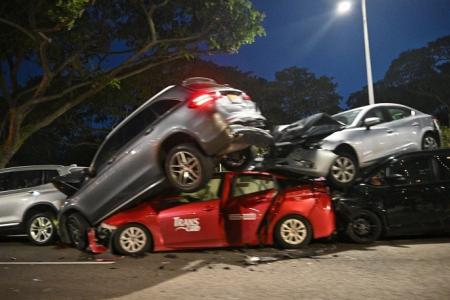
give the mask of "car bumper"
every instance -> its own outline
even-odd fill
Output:
[[[223,155],[244,149],[250,146],[259,146],[261,147],[273,145],[273,137],[268,131],[257,127],[234,124],[228,126],[214,139],[208,143],[205,148],[207,149],[206,153],[210,155]]]
[[[280,158],[275,158],[269,165],[264,167],[275,170],[285,171],[307,176],[318,177],[327,176],[331,166],[337,157],[338,156],[329,150],[319,149],[302,149],[300,148],[295,150],[286,157]]]

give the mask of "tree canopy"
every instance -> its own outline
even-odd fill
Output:
[[[201,55],[236,52],[241,45],[252,43],[256,37],[265,34],[262,24],[264,15],[253,7],[250,0],[162,0],[158,1],[142,0],[65,0],[43,0],[37,1],[15,0],[0,2],[0,62],[1,66],[0,87],[0,167],[5,166],[27,139],[42,128],[47,126],[68,111],[106,89],[120,88],[122,81],[169,62],[197,57]]]
[[[450,36],[446,36],[436,40],[421,48],[409,50],[402,53],[391,64],[383,79],[377,82],[374,87],[375,91],[375,97],[377,102],[394,102],[403,104],[414,107],[422,111],[435,115],[445,124],[449,124],[450,102]],[[348,100],[349,107],[355,107],[367,104],[367,92],[363,90],[353,93]]]

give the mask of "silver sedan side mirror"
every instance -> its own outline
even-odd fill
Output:
[[[368,130],[370,127],[375,125],[381,123],[381,119],[378,117],[370,117],[365,119],[364,120],[364,125],[365,125]]]

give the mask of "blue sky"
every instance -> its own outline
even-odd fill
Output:
[[[253,44],[242,47],[238,54],[216,56],[209,58],[218,64],[236,66],[245,71],[249,71],[268,79],[273,79],[276,72],[284,68],[294,66],[305,67],[317,74],[334,77],[338,87],[338,92],[346,99],[349,94],[360,89],[367,84],[364,54],[363,33],[360,0],[353,0],[353,10],[348,15],[338,16],[335,11],[337,0],[253,0],[254,5],[266,14],[264,25],[267,35],[256,40]],[[367,0],[367,7],[371,55],[374,81],[382,79],[392,60],[405,50],[421,47],[438,38],[450,34],[450,0]]]

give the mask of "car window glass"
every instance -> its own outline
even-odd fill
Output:
[[[4,191],[8,190],[9,182],[9,174],[11,173],[0,173],[0,191]]]
[[[233,187],[233,197],[235,197],[250,194],[264,191],[269,190],[275,188],[274,182],[271,177],[261,176],[248,175],[238,176],[235,181]]]
[[[405,108],[399,107],[387,107],[386,109],[387,111],[389,116],[393,121],[398,120],[411,116],[411,110]]]
[[[151,106],[153,111],[159,116],[163,115],[165,113],[181,102],[177,100],[168,99],[170,100],[162,100],[155,103]]]
[[[35,170],[31,171],[23,171],[11,172],[9,176],[7,188],[9,190],[11,190],[27,188],[38,186],[42,184],[42,171],[38,170]]]
[[[416,158],[405,159],[401,160],[388,167],[386,171],[386,176],[391,176],[397,174],[402,175],[406,180],[405,184],[418,184],[432,182],[434,178],[434,175],[430,160],[428,157],[420,157]]]
[[[44,175],[43,184],[46,184],[51,182],[54,178],[59,176],[59,174],[57,170],[44,170]]]
[[[155,121],[157,118],[156,114],[151,110],[151,107],[147,107],[127,121],[124,125],[117,129],[114,133],[103,146],[98,155],[95,164],[98,169],[114,157],[118,150],[119,150]]]
[[[438,155],[433,158],[433,162],[434,162],[437,168],[438,178],[445,181],[450,181],[450,155],[446,156],[447,155]]]
[[[376,117],[380,119],[380,123],[386,122],[387,121],[385,117],[385,115],[382,108],[374,108],[372,109],[366,113],[362,120],[364,120],[367,118],[371,118]]]
[[[333,115],[332,118],[346,125],[348,125],[352,124],[355,119],[361,111],[363,109],[356,109],[354,110],[353,110],[337,114]]]
[[[212,178],[204,188],[195,192],[189,193],[182,193],[181,196],[189,202],[206,201],[220,198],[219,191],[221,185],[222,179],[220,178]]]

